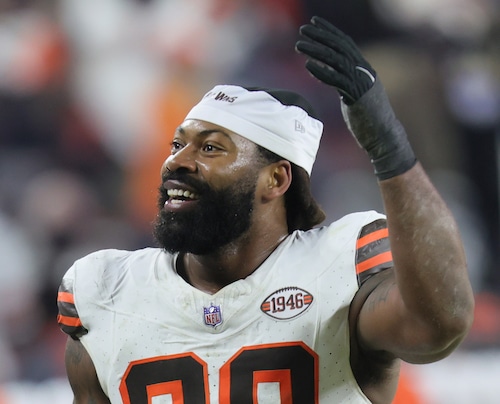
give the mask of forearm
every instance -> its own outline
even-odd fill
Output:
[[[472,320],[473,296],[468,278],[466,260],[459,232],[453,216],[419,164],[403,174],[379,182],[387,216],[392,251],[398,288],[405,306],[411,315],[434,329],[443,338],[466,332]]]

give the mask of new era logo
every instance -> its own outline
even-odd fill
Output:
[[[295,120],[295,131],[297,131],[301,133],[305,133],[305,128],[302,124],[302,123],[297,120]]]

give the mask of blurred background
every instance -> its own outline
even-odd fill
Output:
[[[497,263],[500,244],[500,24],[498,0],[182,0],[0,0],[0,404],[68,403],[72,400],[63,364],[65,336],[57,327],[55,298],[60,279],[75,259],[95,250],[105,248],[134,249],[152,245],[151,223],[155,216],[160,166],[168,154],[171,136],[191,106],[216,83],[282,87],[300,92],[312,102],[325,124],[325,132],[312,176],[313,192],[326,211],[328,223],[354,210],[383,209],[370,163],[348,133],[341,117],[337,92],[308,76],[302,57],[293,51],[299,27],[315,15],[323,16],[351,35],[381,77],[399,118],[405,126],[417,154],[457,218],[463,236],[477,302],[475,324],[465,343],[450,357],[436,364],[404,367],[397,404],[498,403],[500,372],[500,270]]]

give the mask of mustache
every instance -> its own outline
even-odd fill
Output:
[[[163,186],[164,182],[171,180],[175,180],[180,182],[191,188],[199,195],[209,192],[213,189],[205,182],[197,178],[194,178],[190,173],[180,170],[175,171],[168,171],[162,175],[162,183],[159,188],[160,198],[160,202],[161,206],[168,198],[167,191]]]

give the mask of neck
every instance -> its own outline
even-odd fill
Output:
[[[178,273],[189,283],[198,289],[208,293],[213,294],[229,284],[240,279],[244,279],[256,270],[271,254],[288,235],[287,229],[280,229],[276,231],[258,235],[250,236],[248,234],[210,254],[204,255],[197,255],[189,253],[181,254],[178,264]]]

